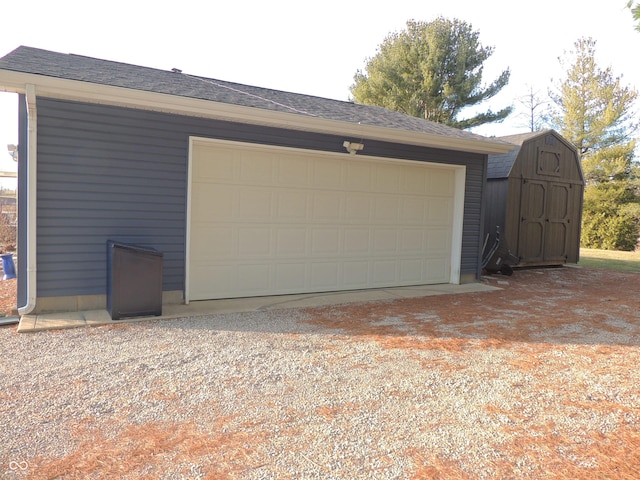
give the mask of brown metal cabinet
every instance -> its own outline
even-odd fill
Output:
[[[492,239],[498,226],[512,253],[520,258],[520,265],[560,265],[566,263],[577,263],[579,259],[580,229],[584,182],[577,149],[552,129],[538,132],[500,138],[515,145],[513,150],[507,154],[488,156],[487,187],[484,199],[485,213],[484,232]]]

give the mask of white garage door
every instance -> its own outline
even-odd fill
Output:
[[[461,221],[453,222],[457,214],[461,217],[462,201],[455,194],[465,170],[431,164],[387,160],[368,157],[218,141],[192,139],[191,145],[186,299],[196,300],[371,288],[456,282],[459,271]]]

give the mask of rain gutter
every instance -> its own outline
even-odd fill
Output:
[[[25,89],[27,105],[27,175],[26,219],[27,223],[26,234],[27,239],[26,258],[26,298],[26,305],[18,307],[18,312],[21,316],[30,314],[36,307],[36,272],[37,268],[36,259],[36,228],[37,224],[36,220],[37,186],[37,119],[36,96],[36,87],[32,84],[26,84]]]

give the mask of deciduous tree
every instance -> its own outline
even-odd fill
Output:
[[[543,129],[545,125],[545,115],[539,111],[541,108],[547,106],[549,102],[548,98],[543,98],[538,90],[534,90],[533,86],[529,86],[529,92],[518,99],[518,103],[524,107],[526,111],[517,115],[520,117],[526,118],[526,122],[523,122],[522,126],[524,126],[533,132]]]

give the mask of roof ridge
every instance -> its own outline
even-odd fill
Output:
[[[299,113],[312,116],[317,117],[315,114],[302,110],[296,108],[267,98],[259,95],[254,94],[222,84],[215,80],[183,73],[184,72],[178,72],[178,73],[200,81],[214,85],[222,88],[226,88],[232,91],[251,97],[260,99],[264,101],[269,102],[275,105],[280,106],[293,111]]]

